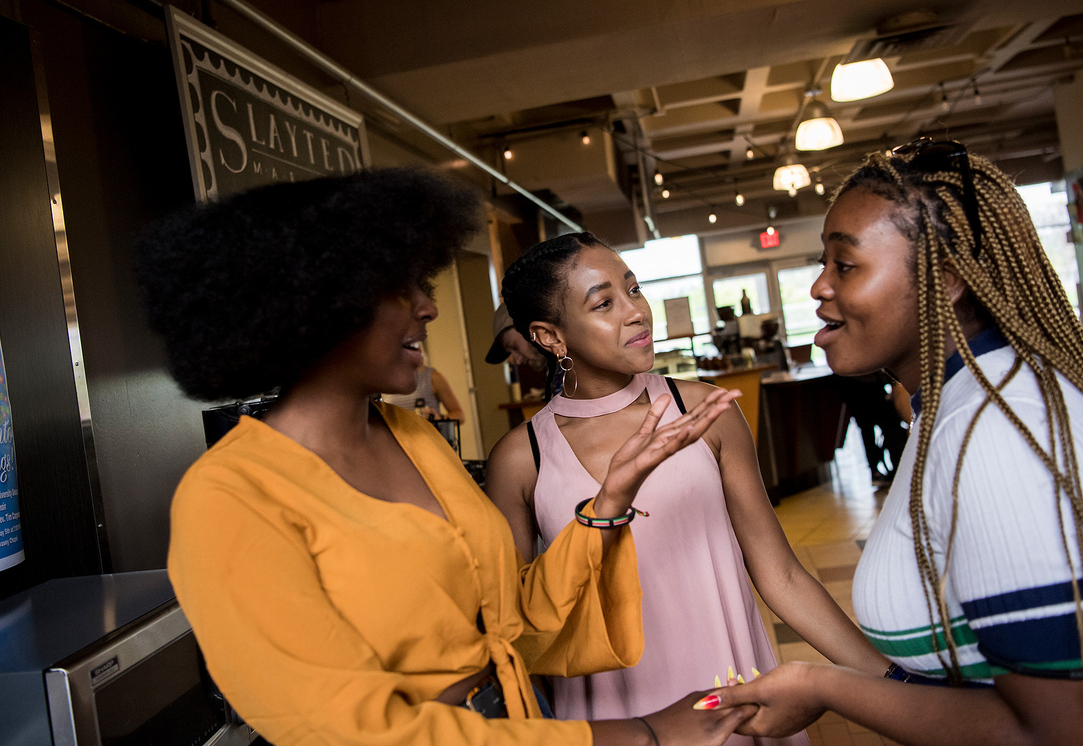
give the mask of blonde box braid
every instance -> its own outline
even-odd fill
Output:
[[[1010,179],[983,157],[968,155],[977,202],[982,250],[976,259],[972,253],[975,241],[964,207],[962,173],[955,169],[928,173],[909,166],[913,156],[874,154],[840,188],[834,199],[852,189],[865,188],[900,205],[896,221],[915,248],[923,415],[918,435],[916,462],[910,486],[910,509],[915,553],[931,624],[934,650],[953,684],[963,681],[945,595],[946,579],[933,561],[932,535],[923,506],[924,475],[928,452],[945,381],[945,344],[949,334],[964,362],[987,395],[969,423],[957,461],[952,490],[952,515],[944,572],[950,561],[958,511],[958,491],[962,464],[978,419],[991,402],[1000,409],[1046,466],[1054,480],[1058,519],[1075,602],[1077,631],[1083,650],[1083,604],[1063,512],[1058,508],[1062,493],[1070,500],[1076,548],[1083,550],[1083,492],[1067,408],[1057,373],[1083,391],[1083,330],[1045,253],[1026,208]],[[945,267],[954,271],[1016,352],[1017,360],[1002,381],[995,385],[987,379],[970,350],[942,277]],[[999,393],[1024,365],[1033,371],[1046,408],[1049,450],[1044,448]],[[944,645],[937,635],[938,618]]]

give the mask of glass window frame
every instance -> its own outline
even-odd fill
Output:
[[[701,270],[695,273],[680,274],[643,280],[637,276],[637,281],[641,285],[648,285],[667,281],[698,277],[702,283],[707,304],[708,326],[708,331],[690,336],[655,340],[656,350],[659,342],[663,347],[675,349],[682,348],[687,344],[689,354],[700,355],[708,355],[713,347],[710,334],[717,324],[717,313],[713,306],[713,295],[707,275],[707,264],[703,236],[696,234]],[[663,307],[652,304],[652,310],[653,314],[664,313]],[[633,250],[647,248],[645,245],[626,250]]]
[[[768,309],[763,313],[775,313],[781,309],[781,297],[778,289],[777,272],[772,261],[761,261],[736,264],[709,266],[704,273],[705,289],[707,293],[709,314],[716,327],[719,320],[717,314],[717,305],[714,293],[714,281],[737,276],[756,274],[762,273],[766,275],[768,295]]]

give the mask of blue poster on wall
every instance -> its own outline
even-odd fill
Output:
[[[15,455],[10,403],[8,396],[6,374],[4,366],[2,348],[0,348],[0,571],[21,563],[25,559],[22,542]]]

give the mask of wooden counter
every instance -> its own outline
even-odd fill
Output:
[[[509,424],[509,428],[513,428],[532,417],[545,406],[545,402],[541,400],[524,400],[522,401],[499,404],[499,408],[508,412]]]
[[[754,442],[757,442],[759,429],[761,389],[761,378],[765,372],[777,370],[778,365],[759,365],[722,371],[701,370],[697,372],[700,380],[723,388],[741,390],[742,396],[736,401],[749,426]]]
[[[762,427],[758,444],[761,472],[769,495],[776,504],[781,497],[810,487],[822,482],[828,465],[833,460],[836,448],[841,446],[848,418],[839,387],[839,379],[825,366],[808,366],[789,372],[779,372],[765,376],[761,383]]]

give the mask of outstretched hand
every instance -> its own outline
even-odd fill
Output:
[[[718,389],[712,392],[699,404],[686,414],[662,427],[657,426],[671,398],[668,394],[653,402],[640,428],[613,456],[608,472],[594,506],[597,517],[616,517],[628,511],[640,487],[649,474],[668,457],[699,439],[716,419],[722,414],[741,393],[737,390]]]

